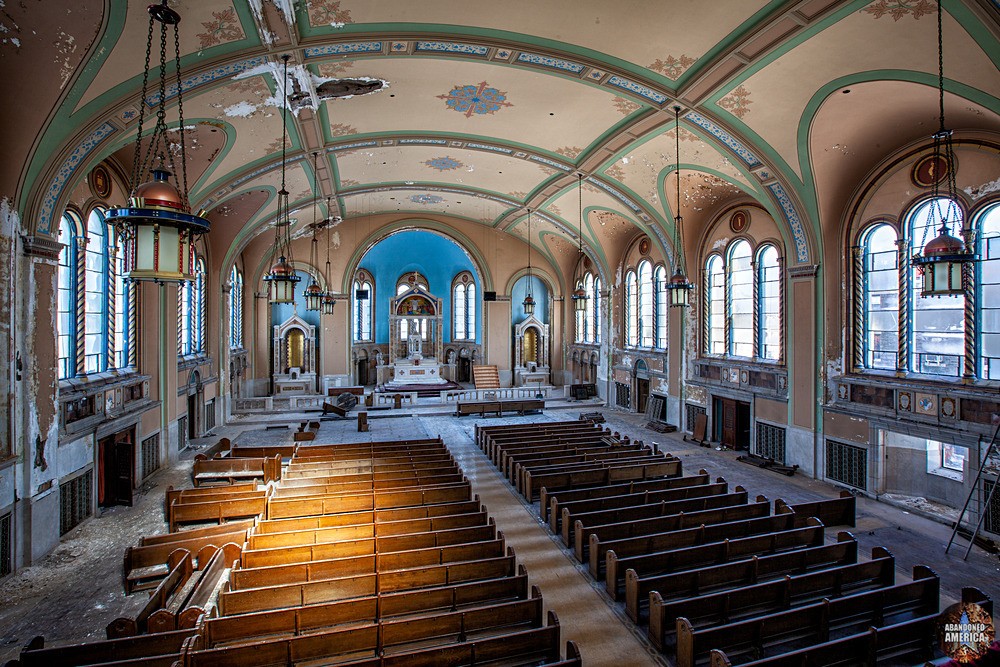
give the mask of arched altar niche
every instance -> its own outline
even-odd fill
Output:
[[[428,292],[414,281],[410,281],[410,286],[390,300],[390,318],[389,363],[393,368],[393,383],[398,384],[442,384],[446,382],[442,375],[443,335],[443,312],[441,300]]]
[[[516,386],[522,386],[526,384],[549,384],[550,363],[549,358],[549,325],[543,323],[532,315],[521,322],[514,327],[515,339],[515,357],[514,380]]]
[[[274,384],[274,395],[285,395],[308,394],[316,392],[317,362],[316,328],[296,315],[293,315],[284,322],[273,327],[272,346],[272,373]]]

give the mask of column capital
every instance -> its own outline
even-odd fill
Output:
[[[31,257],[38,257],[46,259],[58,260],[59,255],[64,246],[56,240],[48,236],[42,235],[21,235],[24,255]]]

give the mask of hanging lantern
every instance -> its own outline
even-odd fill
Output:
[[[269,302],[273,304],[294,303],[295,297],[295,286],[301,279],[294,269],[291,254],[291,242],[290,233],[292,221],[289,215],[289,193],[286,188],[287,113],[288,102],[287,95],[287,74],[289,55],[285,54],[282,58],[284,62],[284,75],[282,83],[277,92],[283,97],[282,112],[282,147],[281,170],[281,187],[278,193],[277,206],[277,218],[275,222],[275,235],[273,256],[278,255],[278,261],[272,265],[264,279],[269,285]]]
[[[937,237],[923,245],[923,252],[910,259],[922,277],[921,297],[935,297],[964,294],[963,273],[964,265],[976,262],[975,252],[958,238],[950,234],[949,222],[954,221],[960,231],[962,227],[962,217],[957,205],[956,165],[951,130],[946,129],[944,106],[944,89],[942,11],[941,0],[937,2],[937,18],[939,129],[933,136],[933,154],[936,164],[946,166],[946,177],[934,179],[933,200],[930,212],[931,220],[936,214],[940,221]],[[942,181],[946,182],[944,193],[940,187]],[[942,205],[942,197],[947,199],[947,205]],[[925,239],[927,229],[933,227],[929,224],[925,229]]]
[[[318,191],[318,152],[313,152],[314,197],[313,202],[313,219],[312,228],[313,234],[310,249],[310,266],[318,269],[318,243],[317,234],[319,227],[317,212],[317,201],[315,195]],[[305,290],[306,311],[320,311],[324,294],[314,274],[310,285]]]
[[[574,304],[574,308],[576,312],[586,312],[588,296],[583,286],[582,282],[577,282],[577,288],[572,293],[571,297]]]
[[[161,4],[150,5],[147,10],[150,15],[146,49],[145,76],[139,104],[140,108],[128,205],[108,210],[107,220],[114,225],[124,247],[124,278],[137,281],[178,282],[194,280],[195,242],[200,235],[209,232],[210,222],[201,215],[192,215],[188,198],[182,88],[178,86],[176,97],[179,117],[180,180],[172,184],[169,179],[174,175],[164,164],[165,160],[174,163],[166,121],[166,25],[174,25],[176,81],[181,81],[179,44],[176,30],[181,17],[162,0]],[[147,96],[154,22],[160,23],[159,91],[155,126],[148,138],[146,151],[142,149],[143,127]],[[152,180],[140,184],[144,165],[152,164],[154,160],[158,163],[150,169]],[[169,158],[153,153],[158,147],[167,150]]]
[[[531,294],[527,294],[522,302],[523,309],[525,314],[531,316],[534,312],[536,303]]]
[[[306,305],[306,310],[311,311],[319,311],[321,307],[322,301],[324,294],[320,286],[314,280],[305,290],[304,294]]]
[[[522,303],[524,313],[529,316],[534,313],[536,303],[532,295],[531,247],[531,210],[529,207],[527,222],[528,227],[527,236],[527,268],[526,295]]]
[[[324,293],[321,299],[321,314],[330,315],[334,313],[336,302],[336,300],[333,293]]]
[[[682,231],[683,219],[680,213],[681,207],[680,184],[681,176],[679,160],[679,136],[680,132],[679,121],[680,106],[675,106],[675,156],[677,216],[675,217],[674,244],[675,255],[674,260],[675,272],[671,279],[666,286],[670,295],[670,307],[688,307],[690,302],[690,294],[694,287],[685,274],[683,268],[684,261],[682,243]]]
[[[585,312],[587,309],[587,301],[589,297],[583,286],[582,281],[578,281],[576,289],[572,293],[571,297],[574,303],[574,308],[576,312]],[[583,219],[582,194],[582,186],[583,174],[578,172],[578,203],[579,225],[579,259],[582,261],[584,257],[582,227]]]

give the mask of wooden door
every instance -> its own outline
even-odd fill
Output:
[[[115,435],[114,442],[114,504],[132,506],[133,498],[135,455],[135,449],[131,430]]]
[[[636,407],[638,413],[645,413],[649,394],[649,380],[645,378],[637,378],[636,383],[637,402]]]

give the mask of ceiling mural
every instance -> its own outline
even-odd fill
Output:
[[[214,241],[231,256],[274,221],[282,148],[282,107],[288,106],[289,193],[301,219],[315,201],[330,201],[346,239],[376,213],[451,217],[490,226],[502,235],[523,236],[526,207],[539,212],[532,245],[567,272],[578,248],[577,173],[584,175],[585,241],[595,260],[608,263],[633,234],[646,234],[670,255],[675,211],[674,106],[679,107],[684,233],[694,238],[727,206],[755,203],[769,212],[790,242],[789,263],[815,263],[822,248],[817,215],[834,216],[852,186],[883,156],[930,134],[936,112],[933,91],[937,73],[934,3],[858,0],[672,0],[667,11],[651,0],[632,0],[624,7],[599,1],[486,3],[320,0],[299,3],[271,0],[170,0],[183,17],[180,33],[187,149],[193,163],[192,204],[211,212]],[[18,77],[36,76],[63,96],[36,114],[37,139],[14,142],[13,166],[0,171],[0,187],[39,234],[49,234],[53,217],[93,166],[112,155],[128,171],[127,149],[134,141],[141,105],[145,103],[147,131],[159,91],[139,102],[148,20],[144,3],[107,3],[100,28],[92,10],[73,33],[73,3],[53,0],[49,16],[17,15],[21,41],[4,49],[36,54],[34,39],[76,44],[65,68],[23,60]],[[1000,132],[1000,12],[993,2],[946,0],[944,30],[949,115],[964,129]],[[165,121],[178,125],[177,84],[172,80],[164,92],[172,105]],[[282,84],[281,57],[289,54],[290,81]],[[311,164],[313,152],[322,154],[315,186]],[[895,109],[894,94],[912,102]]]

